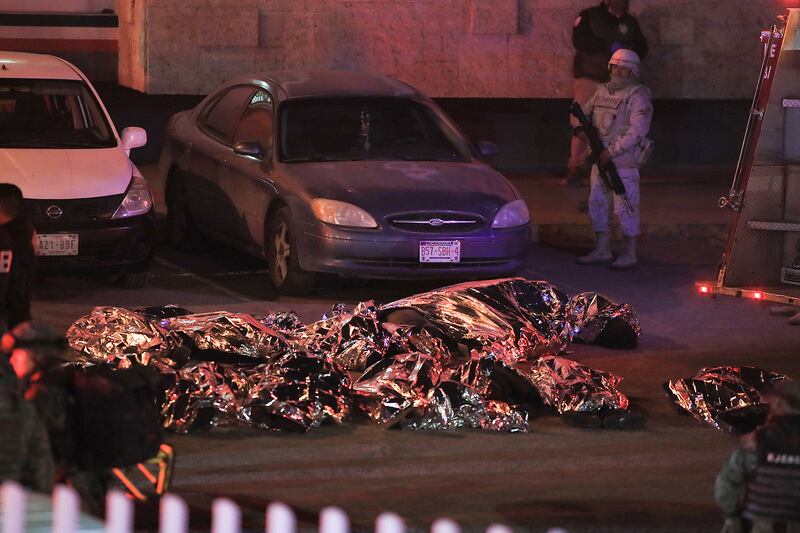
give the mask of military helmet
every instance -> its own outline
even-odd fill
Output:
[[[608,64],[610,69],[611,64],[629,68],[634,76],[638,78],[639,77],[640,59],[637,53],[630,49],[620,48],[611,57]]]

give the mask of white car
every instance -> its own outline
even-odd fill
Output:
[[[126,128],[119,135],[97,93],[85,75],[72,64],[55,56],[0,51],[0,182],[14,183],[22,190],[27,210],[38,234],[39,270],[81,274],[100,272],[119,274],[124,286],[137,288],[145,285],[154,241],[153,197],[144,178],[129,158],[130,150],[145,145],[147,137],[143,129],[135,127]]]

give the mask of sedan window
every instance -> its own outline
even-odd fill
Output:
[[[213,135],[226,142],[231,140],[245,104],[248,102],[255,89],[250,86],[237,86],[229,90],[213,104],[210,110],[206,113],[204,121],[204,128]]]
[[[84,82],[72,80],[46,80],[6,79],[0,81],[0,147],[39,148],[73,148],[114,147],[117,142],[97,100]]]
[[[271,96],[266,92],[262,90],[258,90],[251,98],[249,103],[242,116],[233,138],[234,142],[247,141],[255,141],[259,143],[266,153],[270,151],[272,145],[273,127],[273,109]]]
[[[433,109],[421,102],[407,98],[385,97],[355,97],[351,98],[311,98],[286,101],[280,108],[280,139],[281,159],[285,162],[337,161],[370,159],[377,160],[440,161],[467,161],[473,158],[468,141]]]

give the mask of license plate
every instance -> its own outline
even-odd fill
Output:
[[[78,255],[79,245],[79,238],[78,234],[57,233],[59,234],[38,234],[38,246],[37,255],[42,256],[71,256]]]
[[[460,261],[460,241],[421,241],[419,245],[419,261],[422,263],[454,263]]]

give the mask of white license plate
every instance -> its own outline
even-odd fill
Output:
[[[59,234],[38,234],[38,246],[37,255],[42,256],[71,256],[78,255],[79,245],[79,234],[57,233]]]
[[[419,261],[422,263],[451,263],[460,262],[460,241],[421,241],[419,245]]]

